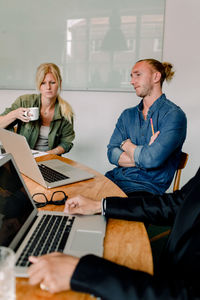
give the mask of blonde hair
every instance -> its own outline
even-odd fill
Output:
[[[39,92],[40,88],[40,87],[47,73],[52,73],[55,79],[58,84],[58,98],[59,106],[61,110],[61,114],[67,119],[68,119],[71,124],[72,122],[74,113],[73,112],[71,105],[66,101],[61,98],[59,94],[61,90],[62,80],[62,79],[59,67],[56,65],[52,63],[44,63],[40,65],[39,65],[36,72],[36,86]]]
[[[144,59],[137,61],[140,62],[145,61],[151,65],[155,70],[161,73],[161,80],[160,78],[161,88],[164,81],[164,80],[169,81],[173,78],[175,71],[171,69],[173,69],[173,65],[171,63],[167,62],[163,62],[163,63],[155,59],[151,59],[152,58],[148,59]]]

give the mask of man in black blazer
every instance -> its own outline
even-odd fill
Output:
[[[195,176],[179,191],[160,196],[154,195],[130,197],[129,198],[109,197],[102,201],[102,207],[99,202],[79,196],[70,199],[66,202],[65,211],[72,213],[92,214],[93,213],[102,212],[107,218],[115,218],[127,220],[136,220],[157,225],[168,225],[173,226],[165,248],[161,256],[159,267],[153,276],[143,272],[130,269],[92,255],[85,256],[80,259],[69,256],[59,253],[55,253],[43,256],[39,258],[35,257],[30,257],[30,261],[34,264],[29,268],[30,284],[36,284],[40,283],[41,288],[47,289],[51,292],[56,292],[69,289],[89,293],[104,299],[116,300],[129,299],[200,299],[200,167]]]

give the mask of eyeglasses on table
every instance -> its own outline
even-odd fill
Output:
[[[37,208],[40,208],[50,204],[57,205],[64,205],[68,197],[65,193],[64,191],[56,191],[52,193],[50,200],[48,200],[48,199],[44,193],[36,193],[32,195],[32,198]]]

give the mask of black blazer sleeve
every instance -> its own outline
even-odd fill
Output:
[[[111,217],[132,220],[137,220],[159,223],[166,223],[174,222],[170,236],[167,243],[163,258],[163,262],[160,266],[160,271],[153,276],[143,272],[129,269],[93,255],[88,255],[81,258],[76,268],[71,280],[71,287],[75,290],[89,293],[107,300],[130,300],[149,299],[147,300],[184,299],[189,300],[200,299],[200,214],[200,169],[197,173],[179,192],[159,196],[128,198],[107,198],[106,216]]]
[[[116,197],[106,197],[106,217],[111,218],[121,219],[128,220],[140,221],[157,225],[172,225],[178,210],[190,192],[194,189],[197,184],[200,184],[200,168],[194,177],[180,190],[173,193],[166,193],[162,195],[139,196],[126,198]]]
[[[199,291],[193,287],[181,280],[170,279],[170,276],[167,278],[152,276],[146,273],[129,269],[123,266],[118,265],[104,259],[92,255],[88,255],[80,259],[80,261],[75,271],[71,280],[71,286],[73,290],[89,293],[97,297],[107,300],[137,300],[146,299],[150,300],[189,299],[198,299]]]

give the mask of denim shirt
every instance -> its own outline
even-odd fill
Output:
[[[111,163],[116,165],[118,167],[108,172],[107,171],[106,176],[116,183],[122,189],[127,193],[135,191],[147,191],[156,194],[163,194],[170,185],[179,162],[181,149],[186,137],[187,120],[184,112],[175,104],[166,98],[165,94],[162,94],[152,105],[149,109],[146,120],[145,121],[142,113],[143,105],[143,99],[137,106],[125,110],[119,118],[108,146],[108,158]],[[120,149],[120,145],[125,139],[129,139],[137,146],[134,152],[135,167],[122,167],[118,166],[118,161],[123,150]],[[149,146],[150,139],[152,135],[151,118],[153,122],[154,132],[160,131],[160,133],[155,141]]]

